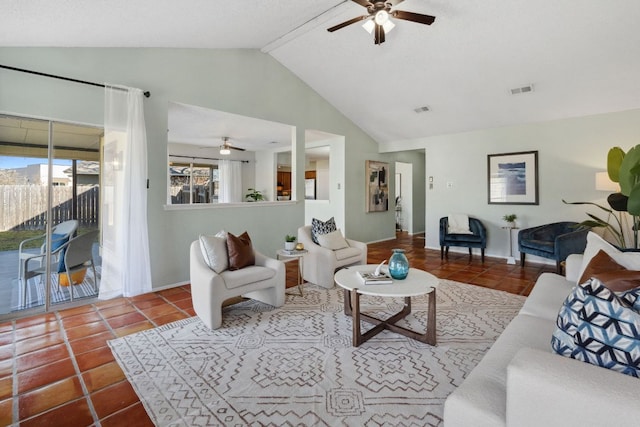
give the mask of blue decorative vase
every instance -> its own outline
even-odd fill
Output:
[[[402,280],[406,278],[408,274],[409,270],[409,263],[407,258],[405,255],[405,250],[401,249],[392,249],[393,253],[389,261],[389,273],[393,279]]]

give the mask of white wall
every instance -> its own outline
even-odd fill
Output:
[[[19,176],[25,178],[29,184],[36,185],[47,185],[48,181],[48,164],[33,164],[22,168],[16,168],[14,169]],[[70,176],[63,172],[71,167],[68,165],[53,165],[52,171],[53,181],[66,186],[71,185],[71,180]]]
[[[328,200],[330,197],[330,179],[329,160],[317,160],[316,163],[316,198],[319,200]]]
[[[640,143],[640,109],[621,112],[478,131],[419,139],[398,144],[389,144],[382,148],[387,151],[414,148],[425,148],[425,176],[434,176],[434,190],[425,189],[426,211],[425,215],[426,233],[426,247],[439,248],[438,224],[439,218],[453,212],[465,212],[482,220],[488,229],[488,242],[487,255],[508,257],[508,238],[501,219],[505,213],[516,213],[518,217],[517,225],[522,228],[563,220],[581,221],[587,219],[585,211],[600,215],[602,211],[584,206],[570,206],[563,203],[562,199],[569,201],[590,201],[606,204],[606,194],[595,190],[595,173],[606,170],[606,156],[610,147],[619,146],[626,150]],[[537,150],[539,157],[539,205],[489,205],[487,201],[487,154]],[[448,181],[454,183],[451,189],[445,188]]]
[[[350,192],[353,196],[352,218],[341,217],[347,236],[364,242],[378,239],[380,218],[364,216],[364,158],[383,160],[374,141],[304,83],[270,56],[254,49],[178,49],[112,48],[104,49],[82,48],[4,48],[0,49],[1,61],[8,65],[91,81],[115,83],[149,90],[152,96],[144,101],[148,146],[149,179],[148,208],[152,279],[155,288],[189,280],[188,246],[201,233],[214,233],[223,228],[236,234],[248,230],[257,249],[274,257],[285,234],[294,232],[304,221],[304,202],[261,204],[245,203],[250,206],[210,207],[206,206],[166,208],[168,106],[170,102],[179,102],[291,125],[295,126],[296,144],[293,148],[293,165],[304,165],[304,134],[306,129],[318,129],[337,135],[344,135],[350,145],[338,157],[354,156],[353,163],[360,166],[350,169],[342,182],[342,203],[346,204],[344,194]],[[101,126],[103,121],[104,92],[101,88],[0,69],[0,112],[31,117],[50,118],[61,121]],[[296,188],[303,188],[303,174],[296,174]],[[391,228],[394,220],[391,215],[387,220]]]

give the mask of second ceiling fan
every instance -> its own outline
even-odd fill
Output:
[[[230,144],[229,139],[229,137],[222,137],[223,144],[220,147],[220,154],[224,155],[228,155],[232,152],[229,150],[246,151],[244,148],[236,147]]]
[[[390,10],[404,0],[371,1],[363,0],[351,0],[354,2],[366,8],[369,14],[356,17],[327,29],[330,33],[352,24],[364,20],[369,19],[364,26],[367,31],[374,33],[374,43],[378,45],[385,42],[385,33],[389,31],[395,26],[389,17],[420,23],[426,25],[430,25],[435,21],[435,17],[433,16],[410,12],[397,10],[392,11]]]

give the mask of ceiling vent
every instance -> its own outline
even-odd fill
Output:
[[[511,95],[515,95],[520,94],[529,93],[533,92],[533,84],[525,86],[510,89],[510,91]]]
[[[424,106],[416,108],[414,110],[415,113],[421,113],[430,111],[430,108],[427,106]]]

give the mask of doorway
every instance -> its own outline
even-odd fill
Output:
[[[402,162],[396,162],[395,167],[396,211],[396,231],[405,231],[410,234],[414,234],[413,207],[413,164]]]
[[[305,224],[310,225],[314,217],[325,220],[333,217],[338,227],[343,233],[347,233],[346,229],[345,196],[344,188],[345,174],[345,137],[318,130],[305,130]]]
[[[69,243],[74,237],[99,230],[101,144],[103,128],[9,115],[0,115],[0,238],[0,318],[13,317],[56,309],[72,301],[92,299],[98,296],[100,261],[97,238],[87,246],[88,257],[97,268],[80,269],[68,278],[64,261],[67,248],[75,252],[76,242]]]

